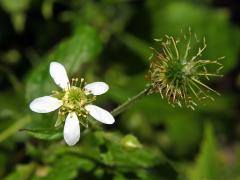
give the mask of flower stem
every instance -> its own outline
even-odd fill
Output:
[[[120,105],[111,112],[112,115],[115,116],[119,115],[119,114],[125,110],[134,103],[139,100],[143,97],[147,95],[151,87],[147,87],[136,95],[130,98],[122,104]]]

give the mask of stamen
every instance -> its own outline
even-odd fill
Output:
[[[71,86],[74,86],[75,79],[73,77],[71,80]]]
[[[70,88],[64,91],[62,96],[61,97],[62,102],[63,100],[63,104],[60,109],[59,112],[62,116],[68,116],[66,115],[72,112],[75,112],[79,118],[80,123],[87,127],[87,117],[89,113],[85,108],[86,105],[91,103],[96,100],[96,96],[94,96],[90,93],[86,93],[86,92],[85,88],[84,90],[85,82],[84,78],[78,79],[80,78],[72,78],[71,81],[71,86],[68,87]]]
[[[83,88],[84,86],[84,78],[81,78],[80,82],[80,86],[78,87]]]

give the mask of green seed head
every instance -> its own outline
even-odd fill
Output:
[[[189,108],[194,109],[197,104],[194,99],[201,101],[208,98],[212,100],[214,99],[204,91],[211,91],[217,94],[220,94],[203,83],[202,80],[204,78],[208,80],[212,76],[222,76],[218,74],[220,69],[222,69],[222,64],[218,61],[223,58],[219,58],[218,60],[210,60],[202,59],[201,56],[206,47],[205,38],[201,43],[201,47],[198,46],[200,42],[196,37],[192,38],[190,30],[189,36],[183,35],[181,38],[177,39],[171,36],[165,36],[165,38],[161,40],[155,40],[161,43],[162,50],[159,52],[153,48],[154,52],[151,58],[151,62],[150,67],[147,78],[148,77],[151,83],[151,89],[148,93],[160,93],[162,98],[166,97],[169,103],[173,105],[178,104],[176,105],[182,106],[183,103]],[[208,67],[209,65],[213,65],[217,66],[217,71],[214,73],[209,72]],[[197,49],[191,47],[191,44],[198,45]]]

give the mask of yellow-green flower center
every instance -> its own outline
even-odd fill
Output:
[[[83,89],[78,87],[73,86],[68,90],[67,90],[62,98],[63,104],[61,108],[60,107],[60,112],[61,114],[65,114],[71,112],[75,112],[78,116],[79,117],[86,118],[86,116],[88,113],[85,108],[85,105],[92,103],[95,99],[95,96],[87,92]]]
[[[79,79],[73,79],[72,82],[71,87],[70,85],[69,89],[62,91],[64,92],[55,91],[53,96],[61,100],[62,100],[63,104],[60,108],[59,111],[59,115],[56,124],[58,124],[64,121],[66,116],[70,113],[74,111],[77,115],[80,121],[80,123],[87,127],[87,123],[86,120],[88,113],[88,112],[85,108],[86,105],[91,103],[96,100],[96,96],[95,96],[86,90],[84,88],[84,84],[85,84],[83,79],[81,79],[80,84],[78,80]]]

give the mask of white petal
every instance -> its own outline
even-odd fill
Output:
[[[97,120],[103,123],[108,124],[113,124],[115,121],[114,117],[107,111],[97,106],[93,105],[86,105],[85,108],[88,112],[89,110],[90,115],[96,119]]]
[[[33,100],[30,104],[30,109],[35,112],[40,113],[46,113],[51,112],[57,109],[61,106],[62,106],[63,102],[60,100],[59,100],[56,98],[49,96],[42,96],[44,97],[40,97]]]
[[[63,65],[57,62],[51,62],[50,65],[50,74],[52,77],[55,83],[61,87],[62,89],[66,89],[68,88],[70,84],[69,85],[69,80],[67,74],[67,73]]]
[[[88,91],[89,91],[94,95],[99,95],[103,94],[108,91],[109,87],[106,83],[102,82],[92,82],[94,83],[87,84],[84,88]]]
[[[69,113],[66,119],[64,127],[64,137],[65,141],[69,146],[73,146],[74,145],[79,141],[80,137],[80,127],[78,118],[76,114],[77,113],[71,112],[73,113]]]

